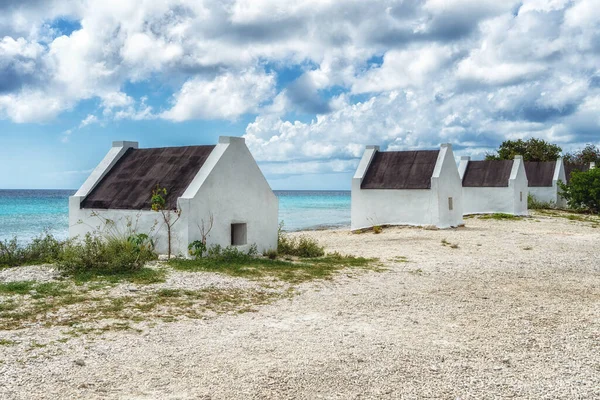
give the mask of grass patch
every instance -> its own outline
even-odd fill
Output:
[[[0,339],[0,346],[12,346],[17,344],[17,342],[11,340],[5,339]]]
[[[0,283],[0,294],[5,295],[25,295],[30,294],[35,299],[53,296],[60,296],[72,293],[67,289],[69,285],[64,282],[54,282],[38,283],[34,281],[13,281],[15,282]]]
[[[140,284],[151,284],[164,282],[166,278],[166,271],[163,269],[156,269],[145,267],[137,270],[119,271],[108,272],[110,271],[94,270],[89,270],[76,272],[68,276],[76,283],[81,284],[91,282],[104,282],[114,284],[125,282]]]
[[[523,219],[523,217],[514,215],[512,214],[500,213],[495,213],[491,214],[481,215],[477,218],[484,220],[494,219],[495,220],[519,220]]]
[[[451,243],[444,238],[444,239],[441,240],[441,245],[445,247],[448,247],[454,249],[458,249],[460,245]]]
[[[556,205],[552,202],[546,202],[539,200],[534,196],[530,193],[529,195],[528,193],[528,209],[533,210],[548,209],[552,209],[556,208]]]
[[[600,217],[592,216],[594,215],[576,213],[552,210],[537,210],[536,212],[543,215],[548,216],[567,219],[567,220],[587,223],[591,223],[593,227],[597,226],[600,222]]]
[[[301,258],[295,261],[273,260],[266,258],[249,257],[240,259],[226,260],[215,258],[206,258],[195,260],[175,259],[168,262],[175,269],[181,271],[195,272],[199,271],[212,272],[251,279],[273,278],[290,283],[299,283],[315,279],[328,279],[336,272],[347,267],[367,267],[375,260],[359,257],[343,256],[337,252],[320,258]]]

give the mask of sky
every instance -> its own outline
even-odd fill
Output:
[[[475,160],[496,148],[503,140],[536,137],[558,144],[566,151],[576,150],[588,143],[600,144],[600,0],[532,0],[528,1],[466,0],[159,0],[0,0],[0,188],[77,188],[107,152],[113,140],[135,140],[142,148],[216,143],[220,135],[242,136],[274,189],[347,189],[365,145],[377,144],[384,150],[434,149],[441,143],[452,143],[456,156],[471,155]]]

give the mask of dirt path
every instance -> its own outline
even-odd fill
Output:
[[[600,398],[600,228],[592,228],[592,224],[559,218],[537,217],[520,221],[468,220],[466,228],[450,231],[392,228],[378,235],[368,233],[357,235],[341,231],[310,232],[332,251],[381,258],[388,271],[340,276],[333,281],[305,284],[300,295],[260,308],[257,312],[147,326],[142,332],[108,332],[101,336],[83,336],[33,349],[30,344],[58,334],[52,329],[23,330],[0,335],[22,342],[16,346],[0,346],[0,399],[72,398],[187,399],[271,398],[275,399],[460,398],[518,398],[549,399]]]

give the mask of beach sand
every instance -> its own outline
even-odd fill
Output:
[[[18,345],[0,347],[0,399],[108,398],[139,399],[336,399],[439,398],[450,399],[513,398],[549,399],[600,398],[600,228],[598,224],[539,215],[521,220],[494,220],[466,219],[466,227],[450,230],[428,230],[417,228],[385,228],[381,234],[354,234],[344,230],[298,232],[318,239],[330,251],[380,259],[386,271],[340,274],[333,280],[302,284],[299,294],[258,308],[254,313],[223,315],[205,319],[158,322],[139,333],[111,331],[99,336],[84,335],[33,349],[30,342],[44,343],[58,334],[58,328],[37,328],[0,332],[0,337],[16,341]]]

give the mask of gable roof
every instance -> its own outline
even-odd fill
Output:
[[[532,161],[524,162],[528,181],[528,187],[550,187],[553,185],[554,173],[556,166],[556,161],[536,162]]]
[[[585,172],[589,170],[590,169],[590,165],[589,163],[583,164],[569,164],[565,163],[565,174],[567,182],[567,184],[570,180],[572,172],[575,171]]]
[[[464,187],[508,187],[514,160],[486,160],[484,161],[469,161],[464,174],[462,183]]]
[[[439,150],[426,150],[424,151],[404,151],[376,152],[369,166],[361,185],[361,189],[431,189],[431,178],[433,174],[439,153]]]
[[[152,190],[158,185],[167,189],[168,193],[166,197],[168,209],[177,209],[177,199],[181,197],[215,147],[213,144],[208,146],[196,146],[138,149],[129,148],[98,184],[81,203],[81,208],[111,209],[150,210]]]

